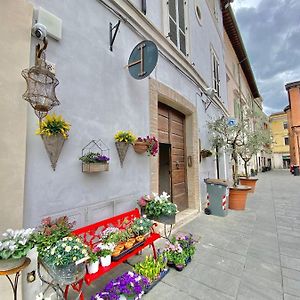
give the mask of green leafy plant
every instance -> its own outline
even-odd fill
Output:
[[[37,129],[36,134],[50,136],[61,134],[63,135],[64,139],[68,139],[68,133],[70,129],[71,125],[64,120],[61,115],[57,116],[54,112],[52,115],[47,115],[41,123],[39,129]]]
[[[158,278],[162,271],[166,270],[167,268],[167,261],[166,257],[162,254],[161,254],[155,259],[151,256],[146,256],[145,260],[142,262],[135,264],[133,268],[134,272],[135,272],[149,279],[150,283],[151,282]]]
[[[92,261],[92,263],[97,261],[99,260],[98,253],[99,252],[94,252],[91,250],[89,250],[89,259],[91,263]]]
[[[167,216],[171,216],[176,214],[177,212],[177,205],[169,201],[170,195],[169,195],[165,192],[164,192],[160,195],[156,194],[158,193],[153,193],[153,197],[149,196],[145,196],[150,200],[146,201],[145,212],[147,216],[147,217],[151,218],[152,217]]]
[[[153,222],[145,216],[142,216],[142,217],[135,219],[131,226],[130,227],[135,236],[143,235],[148,234],[146,233],[150,232],[152,225],[153,227]]]
[[[51,247],[58,241],[67,236],[71,233],[71,230],[75,224],[75,222],[69,222],[68,218],[67,216],[63,216],[53,220],[49,217],[43,219],[40,227],[38,231],[34,235],[34,241],[37,247],[38,255],[41,257],[43,257],[47,251],[46,252],[46,248]]]
[[[104,155],[102,155],[99,153],[97,153],[91,152],[87,154],[80,157],[79,160],[86,164],[93,163],[107,163],[110,159],[110,158]]]
[[[115,244],[113,243],[106,243],[108,244],[102,243],[98,243],[100,244],[96,245],[95,250],[97,253],[98,257],[105,257],[112,254],[113,250],[114,250]]]
[[[9,258],[17,259],[23,257],[27,255],[28,251],[34,247],[34,241],[33,236],[34,228],[30,228],[26,229],[17,230],[7,229],[6,232],[2,234],[4,238],[0,242],[0,259],[11,259]]]
[[[82,242],[78,237],[74,236],[68,236],[58,241],[53,245],[47,247],[44,255],[43,259],[47,264],[51,265],[60,266],[64,266],[74,264],[78,261],[81,261],[89,258],[89,247]]]
[[[116,142],[124,142],[129,144],[133,144],[135,142],[136,138],[132,133],[131,131],[118,131],[115,135],[114,137]]]

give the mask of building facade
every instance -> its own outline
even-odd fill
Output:
[[[297,82],[292,82],[285,85],[288,95],[289,105],[285,109],[287,114],[288,122],[289,137],[290,149],[290,154],[291,164],[299,166],[300,162],[300,81],[295,81]]]
[[[287,114],[284,112],[279,112],[270,115],[269,120],[270,128],[272,136],[272,167],[278,169],[283,169],[281,168],[288,169],[290,166],[290,159],[289,142],[288,123]]]
[[[83,3],[75,1],[5,0],[0,3],[1,24],[1,58],[3,63],[0,73],[2,85],[1,110],[2,137],[1,185],[2,212],[1,233],[7,228],[37,227],[43,217],[67,215],[76,222],[77,227],[100,220],[136,207],[136,200],[142,195],[165,190],[171,194],[180,211],[177,219],[184,222],[200,211],[206,195],[204,178],[211,177],[230,179],[230,160],[227,154],[222,152],[200,161],[200,149],[210,149],[206,121],[222,116],[229,117],[227,93],[222,11],[225,1],[148,1],[146,7],[139,1],[122,1],[88,0]],[[52,169],[41,138],[35,134],[38,124],[38,120],[29,104],[21,98],[26,89],[25,82],[21,75],[22,70],[34,65],[35,47],[41,41],[31,35],[31,28],[37,21],[44,23],[48,30],[47,61],[52,64],[59,82],[56,93],[61,104],[53,110],[56,114],[60,114],[72,125],[69,138],[64,144],[54,173]],[[155,157],[136,154],[130,146],[122,168],[114,141],[114,135],[119,130],[130,130],[138,136],[154,135],[160,140],[160,155]],[[135,46],[145,40],[152,40],[158,48],[158,63],[150,76],[142,80],[137,80],[128,73],[128,59]],[[79,159],[83,147],[91,141],[101,139],[110,149],[110,171],[94,175],[82,173]],[[23,280],[24,299],[33,300],[41,288],[37,280],[31,284]],[[1,296],[8,299],[10,291],[7,282],[1,278]],[[120,20],[120,26],[116,33],[113,45],[110,44],[110,23],[115,26]],[[32,255],[31,270],[35,268],[36,263]],[[17,163],[8,157],[18,157]],[[213,95],[207,92],[213,88]]]

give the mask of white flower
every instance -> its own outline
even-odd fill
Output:
[[[66,246],[65,249],[66,252],[70,252],[72,248],[70,247],[72,246]]]
[[[130,271],[128,271],[128,275],[131,277],[135,276],[134,275],[134,273]]]
[[[73,261],[77,261],[75,260],[77,259],[74,255],[73,260]]]
[[[61,243],[63,244],[60,246],[65,247],[68,245],[66,243]]]

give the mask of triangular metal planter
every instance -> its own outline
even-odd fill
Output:
[[[56,165],[61,152],[62,148],[64,144],[65,140],[61,134],[56,134],[58,135],[48,136],[43,135],[40,137],[42,137],[47,153],[51,162],[51,165],[54,171],[55,171]]]
[[[119,157],[121,165],[121,167],[123,167],[123,163],[126,156],[127,150],[128,152],[129,145],[128,143],[122,142],[115,142]]]

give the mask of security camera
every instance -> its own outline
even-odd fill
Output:
[[[32,28],[32,35],[41,40],[47,36],[47,30],[46,26],[40,23],[36,23]]]
[[[211,98],[213,98],[215,94],[215,92],[216,92],[214,88],[210,87],[209,87],[205,89],[205,95],[206,95]]]

